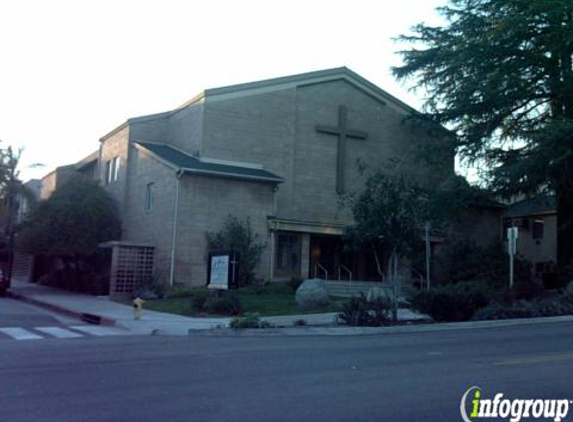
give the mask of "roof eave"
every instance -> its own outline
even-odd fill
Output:
[[[248,181],[269,183],[276,184],[283,183],[285,179],[277,177],[267,177],[251,175],[245,175],[226,172],[221,172],[209,170],[205,170],[188,168],[179,168],[182,172],[194,175],[216,177]]]

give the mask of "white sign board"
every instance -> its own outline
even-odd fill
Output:
[[[218,256],[211,256],[210,276],[209,283],[208,287],[215,289],[228,289],[229,275],[229,255],[222,255]]]
[[[508,247],[508,252],[511,256],[516,254],[516,244],[518,236],[518,228],[516,227],[511,227],[507,229]]]

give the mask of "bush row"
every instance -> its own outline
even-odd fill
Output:
[[[542,300],[543,289],[535,283],[529,282],[516,283],[512,289],[496,290],[487,283],[469,282],[450,284],[436,287],[430,290],[420,291],[413,295],[410,300],[411,308],[419,312],[430,316],[433,320],[441,322],[448,321],[488,320],[495,319],[565,315],[573,313],[573,283],[568,286],[562,297],[551,300]]]
[[[494,290],[485,283],[478,283],[466,282],[464,283],[452,284],[435,287],[429,290],[420,291],[413,295],[410,301],[411,307],[418,312],[424,314],[429,315],[434,321],[469,321],[477,310],[488,305],[494,296]]]
[[[472,319],[475,320],[490,320],[537,317],[558,316],[573,314],[573,304],[567,302],[563,300],[559,301],[550,301],[534,300],[532,301],[520,300],[513,303],[506,303],[494,302],[483,308],[477,310]]]

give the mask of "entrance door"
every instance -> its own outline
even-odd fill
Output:
[[[316,235],[312,235],[310,242],[310,263],[309,274],[313,277],[333,279],[338,279],[338,272],[340,265],[344,265],[352,271],[352,252],[345,252],[344,244],[340,236]],[[346,272],[343,278],[348,278]]]
[[[376,265],[373,254],[366,251],[359,251],[353,250],[344,241],[342,237],[329,235],[312,235],[310,241],[310,256],[309,273],[311,277],[325,278],[325,269],[328,274],[328,279],[334,280],[338,280],[338,271],[341,270],[341,280],[348,280],[349,276],[347,269],[351,271],[353,280],[368,281],[380,281],[380,277],[377,272]]]

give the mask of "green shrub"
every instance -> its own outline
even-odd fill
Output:
[[[442,251],[438,254],[435,260],[435,267],[440,269],[440,281],[446,284],[452,284],[468,282],[483,282],[500,287],[508,284],[509,274],[507,254],[501,244],[496,243],[486,247],[482,247],[470,241],[463,239],[446,244]],[[516,283],[531,281],[531,263],[516,256],[514,264],[514,274]]]
[[[258,234],[252,232],[250,221],[248,217],[244,223],[234,216],[229,216],[220,231],[215,233],[209,232],[206,233],[207,247],[208,252],[226,250],[239,252],[239,285],[242,286],[249,284],[255,281],[255,276],[254,272],[263,251],[266,245],[258,242]]]
[[[168,298],[181,298],[188,297],[192,295],[192,290],[187,286],[180,284],[175,284],[167,289],[166,289],[165,293],[165,297]]]
[[[292,277],[288,283],[294,293],[304,281],[302,278],[298,277]]]
[[[210,294],[209,290],[205,289],[195,289],[191,294],[191,301],[193,309],[197,311],[202,311],[206,302],[210,295]]]
[[[261,283],[258,283],[253,285],[253,289],[252,290],[255,295],[264,295],[267,291],[267,287],[265,284]]]
[[[133,298],[139,297],[145,300],[151,300],[160,299],[165,296],[166,288],[165,286],[160,284],[154,283],[148,283],[142,285],[136,289],[133,293]]]
[[[338,320],[346,325],[355,326],[379,326],[387,323],[390,319],[392,304],[386,297],[379,297],[369,302],[362,293],[360,297],[353,297],[348,301],[342,305],[342,310],[338,315]]]
[[[510,301],[519,300],[532,300],[541,297],[543,294],[543,288],[539,285],[530,281],[526,282],[522,281],[514,284],[513,288],[508,292]]]
[[[463,283],[444,285],[427,290],[416,292],[410,300],[411,307],[418,312],[428,315],[435,321],[469,321],[477,310],[488,305],[494,294],[490,286],[484,283],[476,283],[468,282]]]
[[[263,328],[268,328],[272,325],[266,321],[260,319],[259,314],[249,314],[243,317],[236,317],[232,319],[229,325],[231,329]]]
[[[562,301],[546,301],[536,300],[532,301],[521,300],[508,304],[506,303],[494,302],[476,312],[473,317],[473,320],[491,320],[521,318],[542,317],[568,315],[573,314],[573,304]]]
[[[231,292],[225,291],[215,291],[210,293],[210,294],[204,303],[202,309],[203,310],[209,313],[223,315],[238,315],[242,309],[240,301],[237,295]]]

